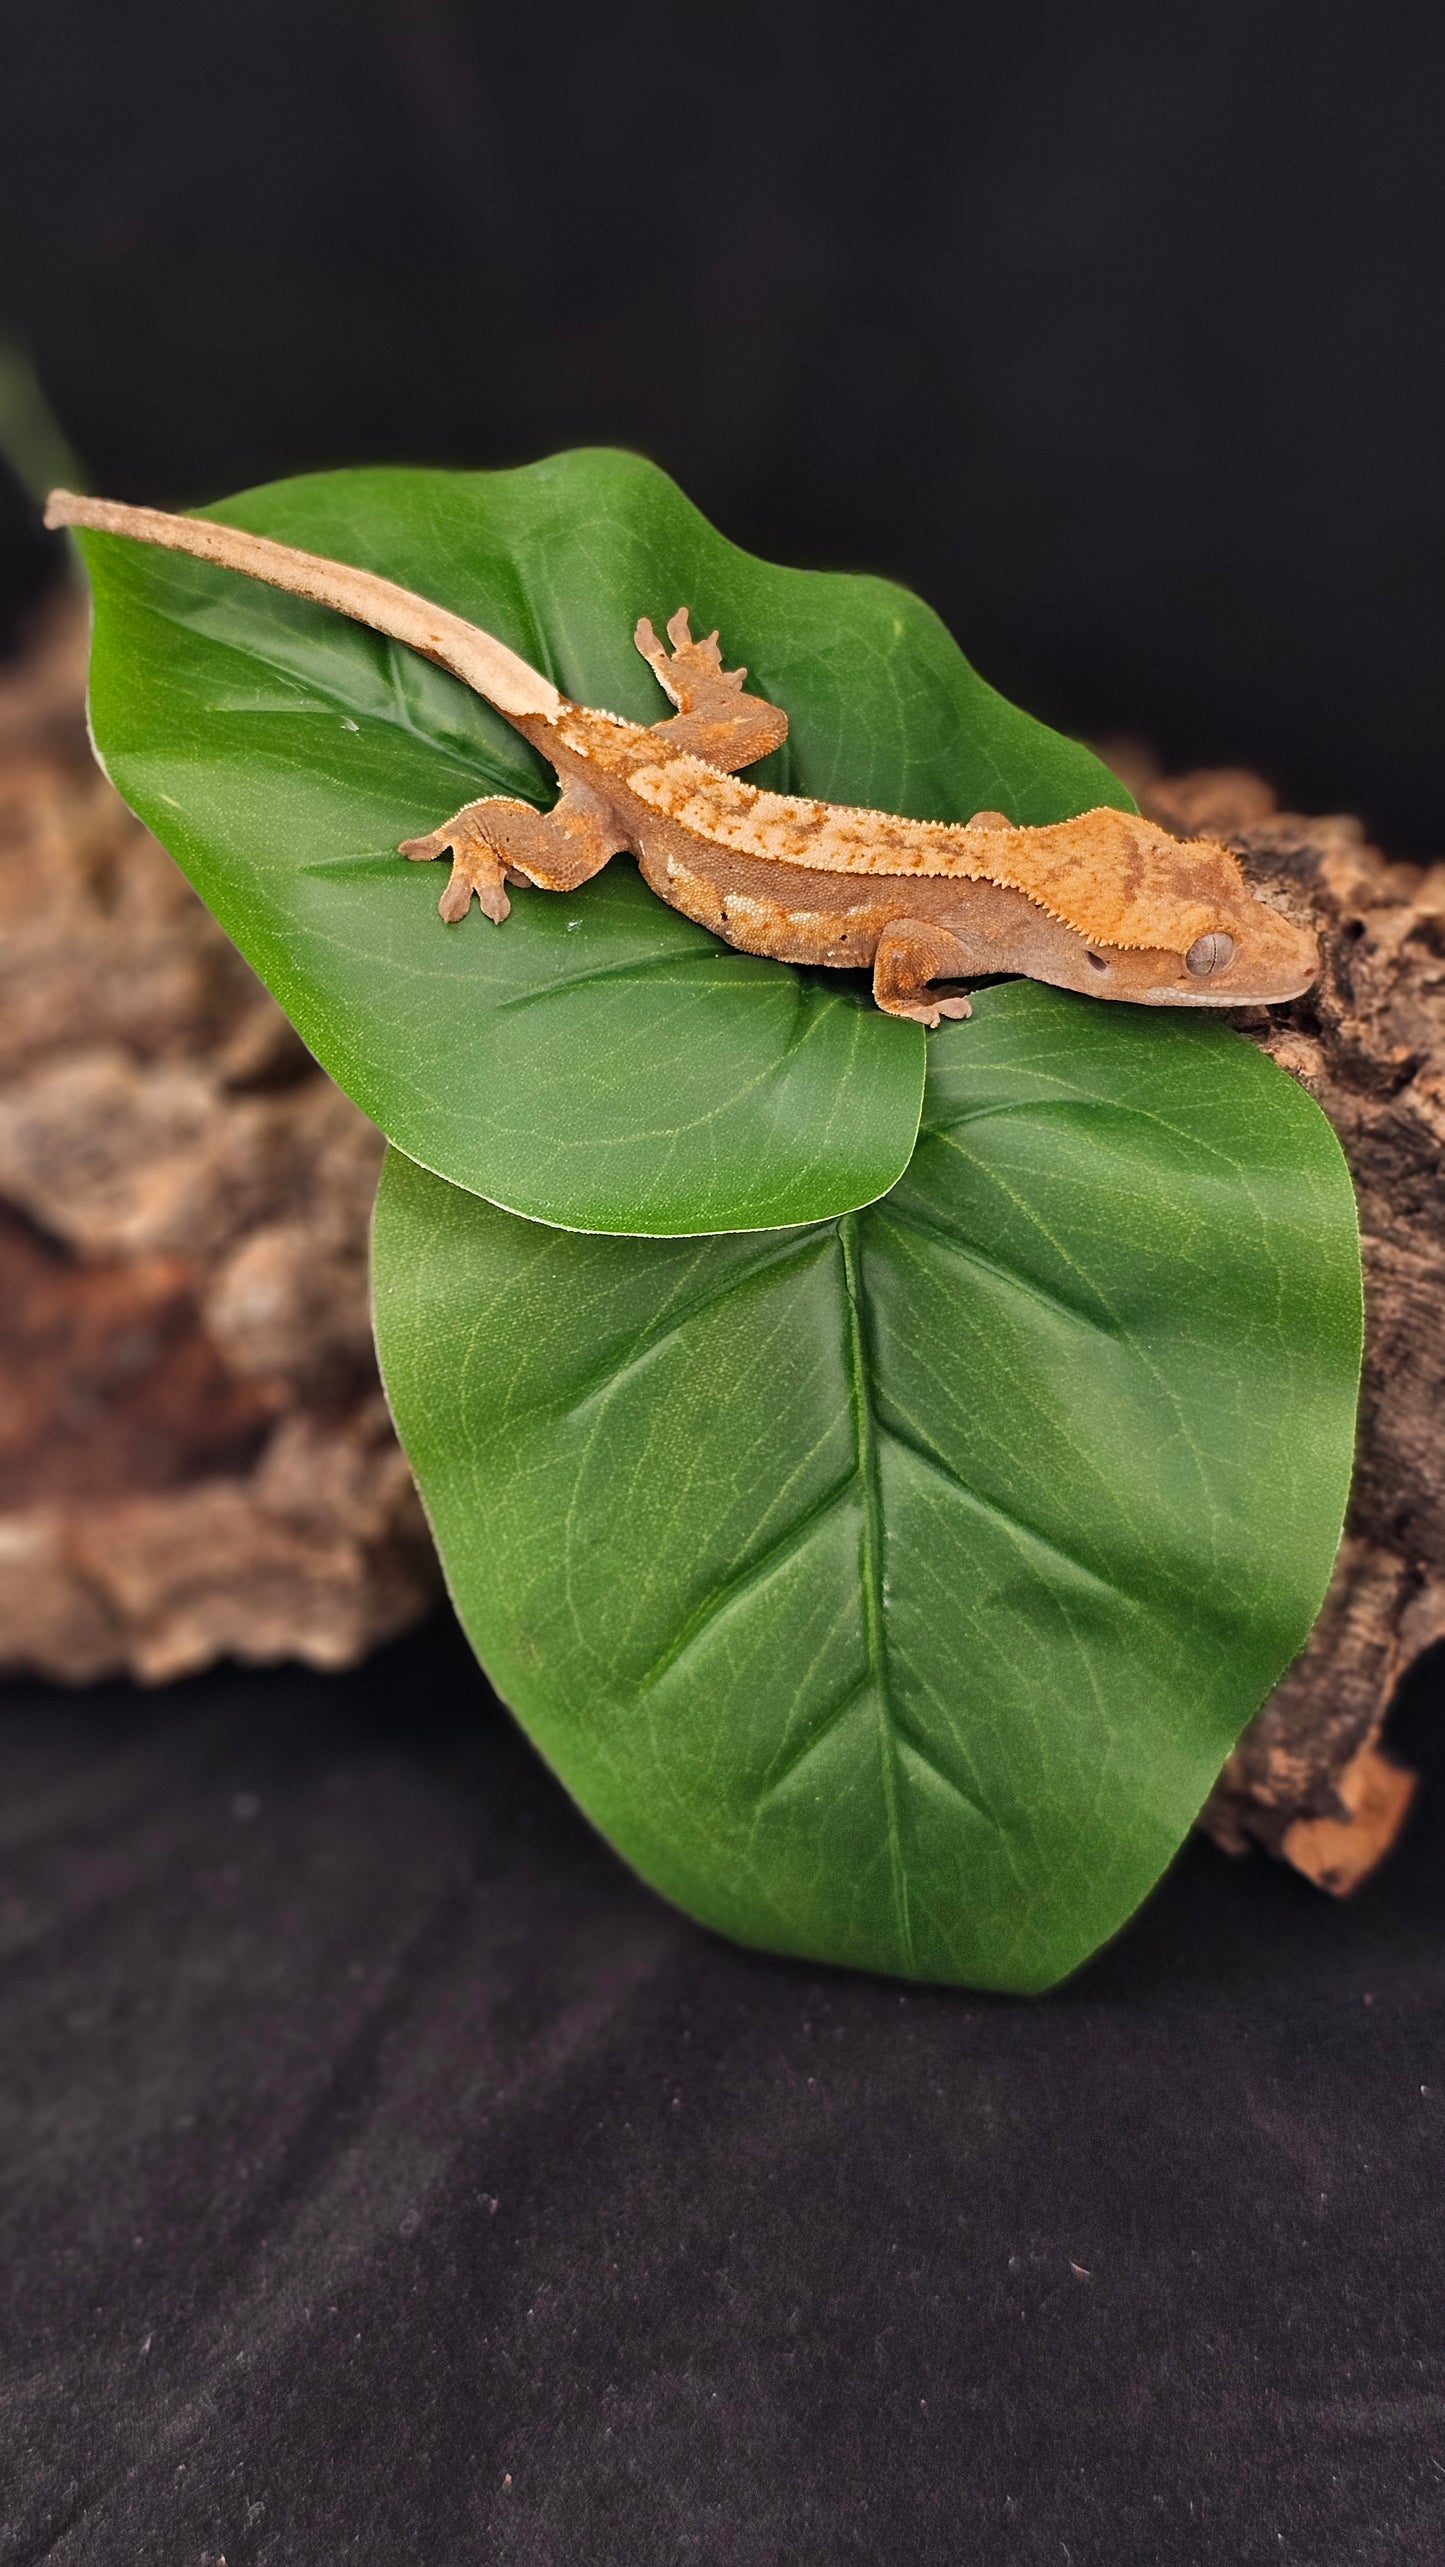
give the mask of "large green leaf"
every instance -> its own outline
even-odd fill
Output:
[[[1348,1489],[1360,1329],[1358,1253],[1350,1183],[1334,1133],[1306,1094],[1235,1034],[1207,1022],[1113,1010],[1018,982],[982,993],[975,1019],[935,1038],[920,1149],[902,1184],[873,1208],[802,1232],[671,1243],[570,1238],[511,1220],[391,1155],[374,1239],[376,1308],[385,1379],[461,1612],[490,1675],[584,1808],[647,1879],[700,1918],[749,1943],[923,1977],[1033,1990],[1064,1974],[1124,1920],[1175,1850],[1238,1731],[1304,1640],[1326,1584]]]
[[[735,954],[652,898],[622,860],[576,896],[519,891],[508,923],[443,927],[435,912],[442,871],[400,861],[395,847],[485,790],[552,799],[551,777],[512,731],[454,679],[336,615],[204,564],[111,537],[85,538],[98,609],[90,702],[97,745],[123,795],[169,847],[333,1075],[408,1155],[459,1184],[534,1218],[581,1229],[668,1234],[804,1223],[872,1200],[903,1172],[916,1134],[925,1060],[923,1031],[859,1003],[860,985]],[[1091,755],[1007,704],[975,675],[930,610],[879,579],[791,571],[756,561],[722,539],[662,473],[629,455],[588,451],[508,473],[358,470],[306,477],[217,503],[214,516],[392,576],[499,635],[576,698],[650,721],[670,710],[630,642],[635,617],[688,603],[792,718],[791,741],[758,777],[848,801],[949,819],[992,805],[1034,822],[1128,795]]]

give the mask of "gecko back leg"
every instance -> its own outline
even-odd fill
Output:
[[[529,882],[543,890],[571,891],[600,871],[613,855],[624,851],[630,841],[604,798],[570,778],[550,814],[509,797],[484,797],[466,805],[434,831],[401,844],[398,852],[414,861],[430,861],[450,851],[453,859],[452,873],[438,905],[441,918],[453,924],[467,916],[474,893],[484,913],[499,924],[510,913],[506,882]]]
[[[736,772],[781,745],[788,732],[788,717],[781,709],[742,691],[747,670],[724,671],[717,632],[699,642],[692,639],[688,609],[681,607],[666,625],[672,653],[660,642],[648,617],[640,618],[634,636],[637,649],[648,661],[679,713],[652,726],[658,737],[726,772]]]

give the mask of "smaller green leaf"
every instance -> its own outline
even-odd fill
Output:
[[[477,915],[449,930],[435,915],[442,869],[407,865],[395,849],[484,791],[551,801],[551,778],[498,716],[442,671],[336,615],[214,567],[110,536],[84,539],[97,601],[90,709],[97,745],[119,790],[177,858],[333,1076],[412,1159],[504,1206],[566,1228],[668,1235],[806,1223],[876,1198],[904,1171],[916,1136],[924,1073],[923,1029],[881,1016],[849,981],[737,954],[653,898],[625,859],[569,899],[522,889],[501,929]],[[753,560],[719,536],[664,475],[633,457],[597,451],[508,472],[359,471],[310,476],[219,502],[210,515],[393,577],[504,638],[574,697],[650,722],[669,711],[630,639],[639,612],[659,620],[685,601],[792,719],[790,742],[757,776],[827,797],[950,819],[990,804],[1041,822],[1127,795],[1096,759],[1007,704],[977,677],[927,607],[884,581],[786,570]]]

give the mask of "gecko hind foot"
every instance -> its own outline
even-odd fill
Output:
[[[745,667],[730,671],[723,668],[718,632],[697,641],[691,636],[689,608],[681,606],[668,621],[666,629],[671,652],[659,640],[648,616],[639,619],[634,636],[635,646],[651,666],[664,690],[682,713],[720,709],[725,698],[731,711],[731,700],[741,694],[747,673]]]
[[[510,912],[505,884],[530,884],[547,891],[570,892],[589,880],[631,841],[604,798],[578,779],[569,779],[550,814],[510,797],[483,797],[463,807],[434,832],[402,843],[399,852],[413,861],[428,861],[450,851],[454,860],[452,874],[438,906],[442,919],[454,924],[467,916],[473,895],[487,916],[499,924]]]
[[[439,828],[423,836],[401,842],[398,853],[414,862],[433,861],[450,852],[453,859],[451,875],[438,903],[439,916],[451,925],[467,917],[474,894],[484,914],[499,925],[509,916],[511,906],[506,889],[508,869],[486,834],[480,815],[487,805],[475,804],[465,806]]]
[[[689,609],[680,607],[668,621],[669,654],[646,616],[640,618],[634,633],[635,644],[679,712],[653,726],[654,734],[676,751],[696,756],[724,772],[735,772],[780,746],[788,734],[788,717],[778,708],[744,690],[746,668],[724,669],[717,631],[698,641],[691,636]]]

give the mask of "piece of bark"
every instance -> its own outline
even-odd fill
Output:
[[[1384,1719],[1402,1675],[1445,1631],[1445,865],[1390,863],[1349,816],[1308,819],[1278,811],[1260,779],[1225,770],[1169,779],[1114,749],[1145,810],[1169,827],[1217,834],[1237,848],[1257,888],[1320,935],[1323,969],[1316,989],[1292,1004],[1235,1020],[1314,1094],[1338,1131],[1357,1189],[1364,1255],[1367,1325],[1357,1460],[1345,1540],[1323,1609],[1304,1652],[1239,1741],[1200,1822],[1229,1851],[1258,1842],[1337,1895],[1355,1888],[1394,1840],[1410,1803],[1414,1780],[1380,1749]]]
[[[434,1555],[377,1386],[369,1325],[365,1243],[381,1148],[378,1134],[324,1076],[171,862],[96,773],[82,730],[85,619],[74,604],[54,609],[48,634],[0,687],[0,1666],[79,1682],[125,1671],[154,1682],[228,1657],[345,1666],[425,1612],[439,1589]]]

